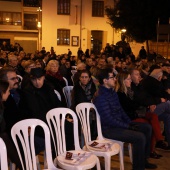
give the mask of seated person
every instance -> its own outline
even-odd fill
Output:
[[[147,112],[147,108],[146,106],[142,106],[135,100],[135,96],[133,91],[131,89],[131,78],[129,72],[125,71],[120,73],[117,76],[117,80],[116,89],[119,99],[121,105],[125,112],[130,118],[132,120],[136,122],[143,122],[150,123],[152,127],[153,131],[152,136],[151,148],[151,152],[150,157],[157,159],[161,157],[155,151],[155,142],[156,140],[158,144],[162,146],[160,147],[165,150],[167,149],[166,143],[163,141],[163,137],[161,133],[160,124],[158,118],[158,117],[155,113],[149,112]]]
[[[61,106],[60,102],[52,87],[45,81],[45,71],[44,71],[40,68],[32,68],[30,73],[30,77],[29,82],[25,87],[21,96],[20,103],[20,110],[22,117],[22,119],[34,118],[39,119],[47,123],[46,118],[46,113],[50,110]],[[44,139],[44,134],[42,129],[38,127],[36,130],[35,135],[35,148],[36,154],[38,154],[42,151],[43,151],[45,146]]]
[[[10,93],[9,90],[10,90],[9,87],[9,83],[6,81],[0,80],[0,138],[2,138],[6,146],[7,150],[7,155],[10,160],[14,163],[21,169],[22,169],[21,163],[20,162],[19,157],[17,153],[16,149],[12,141],[12,140],[6,131],[5,121],[4,118],[4,114],[3,116],[4,109],[3,102],[6,101]]]
[[[59,62],[56,60],[50,60],[47,65],[46,69],[46,73],[45,77],[46,79],[54,88],[56,90],[60,93],[61,97],[62,105],[64,107],[66,106],[66,102],[63,92],[63,87],[67,86],[66,85],[65,81],[64,81],[63,77],[60,72],[59,69]]]
[[[93,102],[95,105],[98,111],[101,118],[101,123],[103,136],[110,139],[119,140],[119,141],[131,143],[133,147],[132,152],[133,156],[133,170],[143,170],[146,168],[152,169],[156,169],[158,167],[157,166],[148,162],[148,160],[150,153],[150,145],[151,135],[152,129],[150,125],[145,123],[132,122],[125,112],[124,111],[119,102],[119,100],[117,94],[114,89],[115,87],[116,78],[114,77],[112,68],[104,68],[106,69],[102,69],[98,77],[100,85],[99,89],[97,92],[96,96],[94,97]]]
[[[141,81],[141,78],[140,73],[138,69],[131,69],[130,72],[131,78],[132,80],[131,87],[135,94],[136,98],[141,104],[142,105],[148,106],[155,114],[157,114],[160,121],[163,121],[164,125],[165,134],[167,138],[167,141],[168,145],[167,150],[170,150],[170,102],[165,98],[169,96],[169,95],[165,90],[163,86],[161,81],[162,77],[163,74],[161,69],[154,69],[149,76]],[[157,148],[161,148],[161,146],[160,145],[156,145]]]
[[[75,108],[79,103],[86,102],[91,102],[92,99],[94,94],[96,91],[96,87],[92,80],[90,71],[86,70],[82,70],[80,73],[79,80],[75,85],[72,92],[72,105],[71,107],[74,111],[75,109]],[[90,116],[91,122],[91,135],[92,139],[96,139],[97,135],[96,127],[95,118],[93,113],[92,110]]]

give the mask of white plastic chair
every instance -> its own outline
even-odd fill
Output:
[[[59,169],[55,167],[52,160],[51,150],[50,133],[48,126],[42,121],[37,119],[26,119],[16,123],[12,128],[11,131],[11,135],[17,150],[22,166],[23,170],[37,170],[37,158],[35,154],[34,141],[35,128],[38,126],[42,127],[43,131],[44,129],[45,139],[45,149],[46,153],[47,165],[48,169],[54,170],[58,170]],[[24,154],[25,162],[26,165],[24,166],[23,160],[21,154],[18,143],[18,140],[19,138],[20,143],[21,143]],[[27,129],[31,128],[30,129],[30,130]],[[18,137],[18,139],[16,138]]]
[[[73,86],[66,86],[63,88],[63,92],[67,103],[67,107],[70,108],[71,106],[71,91],[73,90]]]
[[[74,75],[77,71],[78,70],[71,70],[72,75]]]
[[[22,83],[23,77],[19,75],[18,75],[17,76],[20,80]]]
[[[60,93],[56,90],[54,90],[55,93],[60,101],[61,101],[61,97]]]
[[[76,70],[77,68],[77,66],[71,66],[72,71],[73,70]]]
[[[79,164],[77,165],[68,164],[64,162],[66,153],[67,152],[66,147],[65,128],[65,121],[67,121],[67,120],[66,116],[69,114],[72,116],[73,120],[73,126],[74,138],[74,142],[75,150],[71,150],[70,152],[74,154],[76,154],[84,152],[80,147],[79,143],[78,132],[78,120],[76,114],[71,109],[67,108],[56,108],[51,110],[47,113],[46,117],[51,133],[54,144],[56,155],[57,156],[54,162],[58,164],[61,168],[69,170],[81,170],[90,169],[96,165],[97,166],[97,170],[100,170],[100,166],[99,159],[93,154],[85,160]]]
[[[4,142],[1,137],[0,139],[0,164],[1,170],[8,170],[7,156],[7,152],[5,143]]]
[[[85,148],[98,156],[101,156],[105,158],[105,170],[110,170],[111,168],[111,156],[118,154],[119,154],[120,160],[120,169],[123,170],[124,170],[123,149],[122,151],[122,146],[121,146],[123,142],[119,141],[112,140],[104,138],[102,134],[100,121],[100,117],[94,104],[90,103],[81,103],[76,106],[76,111],[80,120],[82,127],[83,132],[85,140]],[[102,152],[100,151],[93,150],[89,145],[89,143],[92,143],[91,137],[90,126],[90,120],[89,118],[91,109],[95,109],[94,110],[96,114],[97,130],[98,136],[96,141],[99,143],[112,143],[111,151]]]
[[[66,86],[68,86],[68,82],[66,78],[64,76],[63,78],[65,82]]]

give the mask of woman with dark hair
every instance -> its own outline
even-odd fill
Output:
[[[90,71],[86,70],[82,70],[79,75],[79,80],[75,85],[72,92],[72,107],[71,107],[74,111],[75,109],[75,108],[79,103],[86,102],[91,102],[91,98],[92,99],[95,92],[96,92],[96,88],[95,85],[92,80]]]
[[[151,152],[150,157],[153,158],[158,159],[162,156],[160,155],[158,155],[155,151],[155,141],[160,145],[162,146],[162,149],[166,150],[167,147],[164,141],[163,140],[163,136],[162,136],[159,122],[158,117],[155,113],[153,113],[150,111],[147,112],[147,110],[146,106],[141,106],[141,105],[135,98],[134,92],[132,91],[131,87],[131,83],[132,81],[129,72],[125,71],[124,72],[120,72],[117,76],[117,82],[116,89],[119,99],[121,105],[127,115],[135,122],[140,122],[147,123],[151,124],[153,131],[151,145]]]
[[[3,115],[4,109],[3,102],[6,101],[10,93],[9,90],[9,83],[5,81],[0,80],[0,137],[2,138],[6,145],[7,151],[7,155],[12,162],[16,164],[19,169],[22,169],[21,166],[19,158],[17,154],[17,152],[13,143],[11,139],[6,132],[5,120],[4,119]]]
[[[90,71],[86,70],[81,70],[79,76],[79,80],[75,85],[72,92],[72,104],[71,109],[75,110],[75,107],[80,103],[84,102],[88,102],[90,103],[93,97],[95,92],[96,92],[96,87],[92,80]],[[95,117],[93,113],[93,111],[92,110],[90,115],[91,127],[91,137],[92,139],[96,139],[97,136],[96,131]],[[81,129],[79,125],[79,132],[81,131],[80,128]]]

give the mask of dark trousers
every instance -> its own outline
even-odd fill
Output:
[[[112,139],[117,140],[124,142],[131,143],[133,147],[133,152],[132,150],[133,158],[133,170],[144,170],[145,168],[145,160],[149,157],[150,151],[150,145],[152,129],[150,125],[146,123],[133,122],[135,123],[133,124],[137,124],[139,128],[139,131],[134,131],[126,129],[118,128],[103,128],[102,131],[104,137]]]

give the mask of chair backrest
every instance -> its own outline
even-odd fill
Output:
[[[22,166],[23,170],[37,170],[36,160],[36,156],[35,151],[34,142],[35,128],[38,126],[42,127],[43,131],[44,129],[45,139],[45,147],[47,163],[47,167],[56,169],[54,165],[53,166],[51,151],[50,132],[48,127],[43,121],[36,119],[26,119],[16,123],[12,128],[11,131],[11,135],[17,150]],[[24,167],[24,163],[21,153],[23,151],[24,158],[26,161],[25,160],[25,165]],[[22,151],[20,149],[18,141],[19,142],[20,142],[22,147]]]
[[[77,68],[77,66],[71,66],[72,71],[73,70],[76,70]]]
[[[7,155],[6,145],[5,144],[3,140],[2,139],[1,137],[0,139],[0,166],[1,168],[0,169],[3,170],[8,170]]]
[[[21,83],[23,79],[23,77],[19,75],[18,75],[17,76],[20,80]]]
[[[78,70],[71,70],[72,75],[74,75],[77,71]]]
[[[47,111],[46,117],[51,133],[52,138],[54,143],[56,154],[59,155],[65,152],[66,152],[66,144],[65,127],[65,121],[67,121],[67,117],[69,113],[72,116],[73,120],[74,124],[73,122],[74,141],[75,150],[80,150],[80,147],[78,135],[78,120],[76,114],[71,109],[67,108],[56,108],[54,109],[53,109],[48,112]]]
[[[63,78],[65,82],[66,86],[68,86],[68,81],[64,76]]]
[[[66,86],[63,88],[63,92],[67,103],[67,107],[70,108],[71,106],[71,91],[73,90],[73,86]]]
[[[101,129],[100,117],[96,108],[94,104],[90,103],[81,103],[76,106],[76,111],[81,123],[84,136],[85,139],[85,143],[88,144],[91,140],[90,122],[90,113],[93,109],[93,113],[95,113],[96,117],[97,127],[98,139],[101,140],[103,139],[103,137]]]
[[[56,90],[54,90],[55,93],[60,101],[61,101],[61,97],[60,93]]]

